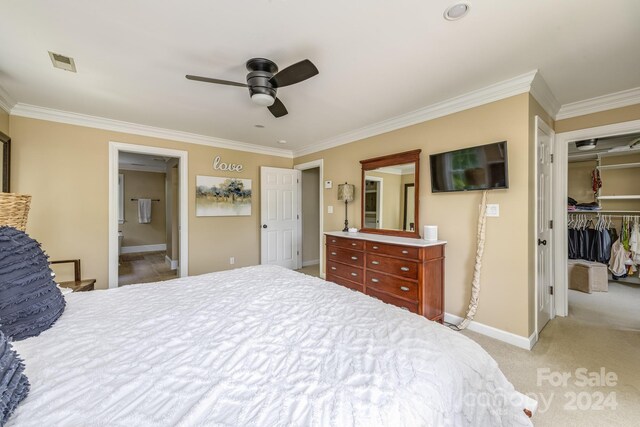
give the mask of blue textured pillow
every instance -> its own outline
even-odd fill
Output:
[[[27,234],[12,227],[2,226],[0,230],[0,330],[10,339],[19,340],[38,335],[52,325],[63,313],[65,306],[64,298],[52,279],[52,272],[49,266],[48,257],[42,250],[38,242],[30,238]]]
[[[28,394],[30,385],[27,378],[24,374],[24,365],[13,348],[4,335],[0,331],[0,426],[3,426],[19,404]]]

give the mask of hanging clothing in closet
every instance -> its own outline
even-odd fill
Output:
[[[581,259],[608,264],[611,256],[612,237],[610,229],[606,227],[604,223],[600,221],[596,224],[591,220],[580,219],[570,221],[570,227],[568,231],[568,255],[569,259]],[[617,234],[614,228],[613,233]]]

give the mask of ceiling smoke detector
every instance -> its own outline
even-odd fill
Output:
[[[51,60],[54,67],[57,68],[72,72],[77,72],[74,60],[73,58],[69,57],[49,51],[48,52]]]
[[[590,140],[576,141],[575,144],[577,149],[581,151],[586,151],[591,150],[595,148],[598,140],[596,139],[588,139]]]
[[[470,9],[470,5],[465,3],[458,3],[446,9],[444,13],[444,17],[446,20],[453,21],[458,20],[464,17],[468,13]]]

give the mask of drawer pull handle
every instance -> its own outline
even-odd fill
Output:
[[[357,275],[358,274],[353,272],[352,271],[351,276],[356,277]]]
[[[334,239],[332,239],[332,243],[336,243],[336,240]]]
[[[379,249],[379,247],[377,246],[373,246],[374,251],[375,250]]]
[[[372,261],[371,264],[375,265],[379,265],[379,262],[377,261]]]
[[[402,250],[402,254],[407,254],[410,253],[406,250]]]
[[[352,256],[351,258],[352,260],[356,260],[359,259],[355,256]]]
[[[410,268],[408,267],[402,267],[400,268],[401,270],[406,272],[410,270]]]
[[[402,287],[401,285],[400,290],[407,292],[411,289],[410,288],[403,286]]]
[[[331,255],[335,256],[338,254],[335,252],[331,252]]]
[[[330,268],[335,271],[336,269],[337,271],[337,268],[333,266]]]
[[[374,283],[379,283],[379,279],[373,278],[370,280]]]

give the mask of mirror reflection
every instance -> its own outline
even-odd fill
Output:
[[[415,163],[407,163],[365,171],[363,197],[364,195],[364,228],[415,231]]]

